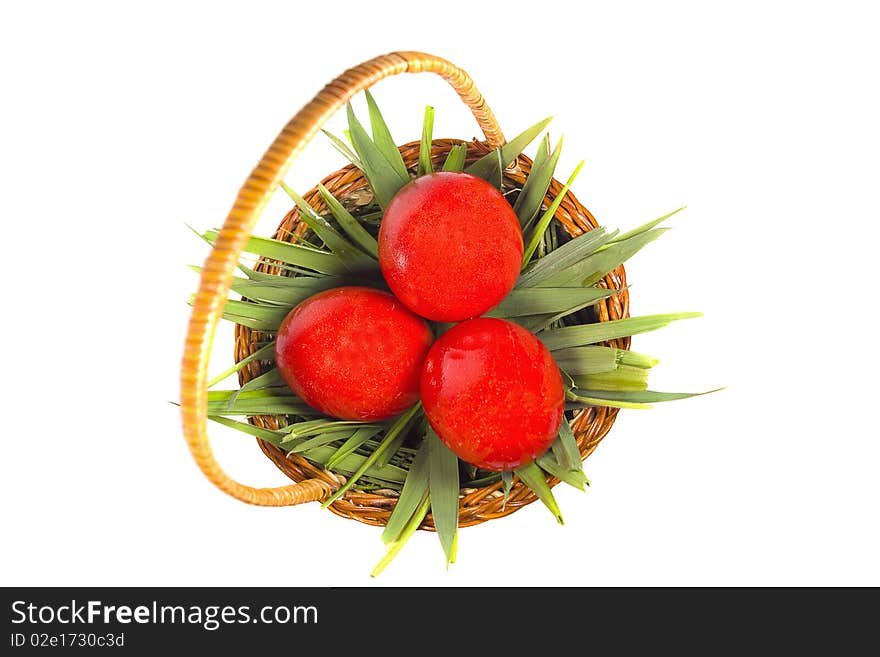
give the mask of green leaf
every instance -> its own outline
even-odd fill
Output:
[[[350,435],[358,428],[369,426],[375,428],[381,428],[385,425],[378,423],[372,423],[368,424],[358,421],[340,420],[324,417],[320,417],[316,419],[294,423],[285,428],[287,436],[281,442],[289,442],[303,438],[330,432],[346,432],[346,436]]]
[[[248,423],[232,420],[224,417],[209,414],[207,418],[219,424],[238,430],[252,436],[259,438],[280,447],[281,439],[285,436],[282,432],[266,429],[252,425]]]
[[[500,149],[496,149],[494,153],[496,161],[496,165],[486,177],[485,179],[492,185],[500,190],[503,188],[503,181],[505,165],[502,159],[502,154]]]
[[[507,168],[517,157],[544,129],[553,118],[549,117],[532,126],[521,133],[501,147],[500,152],[501,168]],[[494,151],[487,154],[469,166],[466,171],[471,174],[488,180],[498,171],[499,165],[498,155]]]
[[[509,494],[513,484],[513,473],[508,470],[500,472],[503,486],[503,490],[502,511],[506,506],[507,502],[509,498]]]
[[[694,393],[678,392],[662,392],[649,390],[637,391],[614,391],[580,390],[573,391],[579,397],[587,397],[604,401],[610,401],[622,403],[647,404],[678,400],[706,395],[717,392],[724,388],[718,388],[712,390]]]
[[[534,218],[538,215],[550,185],[561,153],[562,139],[560,139],[552,153],[547,157],[539,157],[544,148],[539,148],[534,164],[524,186],[515,203],[513,208],[519,219],[521,227],[526,230]],[[544,143],[549,146],[549,136],[547,136]]]
[[[442,167],[442,171],[448,171],[459,172],[463,170],[466,161],[467,151],[467,143],[461,143],[453,146],[448,153],[445,161]]]
[[[618,294],[622,290],[612,289],[610,290],[601,290],[603,293],[599,299],[588,299],[574,306],[553,314],[538,315],[526,318],[522,325],[532,332],[537,333],[546,329],[559,320],[564,317],[596,303],[602,299]]]
[[[617,360],[619,365],[625,365],[647,369],[656,366],[660,360],[647,355],[627,350],[617,350]]]
[[[532,171],[533,171],[543,166],[551,154],[551,145],[549,133],[545,133],[543,138],[540,142],[532,163]]]
[[[249,280],[257,282],[263,282],[270,281],[281,278],[292,278],[287,276],[272,273],[257,271],[239,263],[238,268],[246,275]],[[273,261],[272,265],[277,267],[286,271],[297,271],[297,278],[312,280],[318,280],[330,277],[316,272],[290,266],[286,264],[279,265]]]
[[[207,387],[212,387],[242,369],[250,363],[257,360],[274,361],[275,353],[275,346],[274,342],[270,342],[243,359],[233,366],[226,370],[207,382]]]
[[[274,239],[251,236],[245,246],[244,251],[259,256],[276,260],[324,274],[347,274],[347,269],[336,254],[299,244],[294,244]],[[217,230],[208,230],[203,236],[214,245],[218,235]]]
[[[353,433],[350,431],[336,431],[317,435],[296,444],[290,450],[290,452],[297,453],[303,453],[318,447],[334,442],[348,438]]]
[[[330,276],[317,278],[302,276],[291,277],[285,276],[270,276],[266,279],[253,280],[236,277],[232,281],[231,290],[249,300],[275,305],[283,306],[289,309],[319,292],[346,285],[348,280],[344,277]]]
[[[279,432],[263,429],[244,422],[240,422],[217,416],[209,416],[209,419],[218,423],[262,439],[279,447],[281,440],[284,436],[283,432]],[[407,471],[394,465],[390,464],[380,468],[369,465],[359,476],[367,477],[396,486],[403,483],[406,477]],[[368,457],[355,453],[347,456],[336,464],[334,471],[344,474],[354,473],[361,470]],[[336,450],[329,446],[322,446],[309,451],[307,458],[311,461],[324,465]]]
[[[386,545],[398,540],[402,532],[429,490],[429,448],[427,440],[423,442],[414,459],[398,499],[381,536],[382,540]]]
[[[403,159],[386,123],[372,95],[369,90],[364,90],[368,108],[372,133],[374,143],[388,162],[402,179],[409,181],[409,174]]]
[[[448,564],[453,560],[453,546],[458,528],[459,496],[459,479],[458,458],[439,439],[433,429],[429,427],[425,439],[429,448],[430,476],[429,474],[431,507],[435,527]]]
[[[278,368],[273,368],[250,380],[241,386],[239,390],[239,394],[243,392],[271,388],[286,386],[286,382],[283,378]]]
[[[223,319],[257,330],[263,331],[276,332],[281,323],[291,309],[283,306],[265,305],[242,301],[227,300],[223,315]]]
[[[356,482],[360,476],[384,454],[396,441],[397,436],[408,426],[410,421],[421,408],[421,404],[418,403],[398,417],[390,428],[380,444],[372,454],[364,460],[363,464],[328,500],[323,503],[322,507],[326,508],[332,503],[344,495]]]
[[[433,168],[431,156],[432,148],[432,141],[434,118],[434,108],[430,106],[426,106],[424,115],[419,155],[419,161],[417,175],[420,176],[433,173]]]
[[[538,336],[548,349],[552,351],[597,343],[660,329],[677,320],[701,317],[702,313],[687,312],[683,313],[650,315],[569,327],[545,331]]]
[[[580,451],[574,434],[568,421],[563,419],[560,428],[558,436],[551,447],[552,451],[559,465],[567,470],[579,470],[582,464]]]
[[[376,577],[389,565],[405,545],[421,524],[427,514],[430,504],[430,500],[427,495],[405,527],[397,541],[391,544],[388,551],[385,556],[373,570],[370,577]]]
[[[533,315],[554,314],[566,311],[570,312],[601,300],[618,293],[620,291],[595,288],[553,288],[538,287],[515,289],[497,306],[484,316],[501,318],[522,317]]]
[[[531,462],[514,471],[526,486],[527,485],[552,513],[556,518],[561,526],[564,522],[559,507],[545,478],[544,474],[535,462]]]
[[[607,372],[616,369],[618,365],[618,350],[614,348],[601,346],[587,346],[585,347],[575,347],[554,351],[553,356],[560,369],[565,371],[570,376]]]
[[[282,389],[269,389],[265,390],[254,390],[242,392],[238,390],[220,391],[208,391],[207,415],[244,415],[248,416],[265,415],[303,415],[312,416],[320,414],[296,396]]]
[[[333,146],[347,159],[359,169],[363,170],[363,165],[357,155],[353,152],[345,141],[323,129],[321,131],[330,139]]]
[[[369,137],[364,129],[355,116],[352,108],[349,103],[347,110],[350,131],[354,148],[362,163],[364,174],[380,206],[384,208],[404,185],[409,181],[409,176],[401,177],[400,173],[390,164],[377,146]]]
[[[620,366],[613,371],[572,376],[574,381],[579,388],[591,390],[614,391],[637,391],[646,389],[649,370],[627,366]]]
[[[349,238],[366,253],[378,260],[378,245],[376,240],[344,207],[322,184],[318,184],[318,189],[329,209]]]
[[[532,263],[524,270],[517,282],[516,288],[521,288],[543,286],[554,286],[546,282],[564,272],[577,263],[594,253],[617,233],[607,234],[604,228],[598,227],[575,238],[543,257]]]
[[[581,161],[577,166],[546,212],[542,215],[541,219],[537,222],[525,246],[522,267],[524,268],[528,265],[537,247],[561,203],[583,166],[585,161]]]
[[[671,212],[623,234],[611,241],[614,242],[621,242],[645,233],[654,228],[667,219],[684,210],[688,206],[683,206]]]
[[[579,490],[584,491],[585,485],[589,485],[589,481],[581,469],[569,470],[561,466],[553,456],[554,455],[547,453],[538,458],[536,462],[540,468],[552,476],[569,485]]]
[[[613,408],[640,410],[646,410],[651,408],[651,404],[640,402],[631,402],[619,400],[612,400],[599,398],[595,395],[604,393],[597,392],[589,394],[585,391],[577,390],[571,390],[566,393],[566,398],[571,403],[566,403],[566,410],[592,407],[593,406],[605,406]]]
[[[339,233],[300,196],[283,182],[279,184],[296,204],[300,211],[300,217],[340,260],[349,272],[356,273],[363,273],[377,270],[378,266],[375,260],[353,245]]]
[[[335,451],[325,464],[328,469],[333,469],[337,463],[360,447],[378,433],[381,429],[375,426],[367,426],[357,429],[352,436]]]
[[[665,228],[658,228],[635,236],[624,241],[617,241],[605,245],[597,252],[591,255],[545,282],[547,284],[554,283],[561,286],[590,286],[601,280],[607,274],[626,261],[649,243],[653,241],[669,229]]]

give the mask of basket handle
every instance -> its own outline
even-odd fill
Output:
[[[420,52],[395,52],[369,60],[348,70],[331,82],[291,119],[276,138],[241,188],[202,270],[188,326],[182,363],[180,397],[184,436],[198,466],[210,481],[227,494],[248,503],[266,506],[288,506],[326,498],[332,491],[331,485],[318,478],[276,488],[254,488],[237,482],[226,473],[215,459],[206,432],[207,410],[207,367],[216,326],[223,311],[234,271],[249,235],[260,213],[293,161],[330,117],[356,94],[384,78],[401,73],[431,72],[440,76],[450,84],[474,115],[490,147],[496,148],[506,143],[503,134],[491,110],[467,73],[444,59]]]

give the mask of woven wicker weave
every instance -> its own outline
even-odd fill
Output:
[[[257,442],[277,467],[297,483],[273,489],[258,489],[233,481],[214,459],[206,431],[206,370],[215,326],[222,313],[234,269],[260,211],[292,162],[329,117],[356,93],[384,78],[402,72],[434,72],[447,80],[474,114],[486,140],[469,143],[468,162],[505,143],[495,117],[467,74],[447,61],[424,53],[402,52],[382,56],[350,69],[328,85],[288,123],[244,184],[203,269],[189,325],[181,375],[181,399],[184,433],[194,458],[207,477],[223,491],[243,501],[257,505],[281,506],[325,499],[343,480],[295,454],[288,455],[268,442]],[[501,482],[478,489],[461,489],[459,525],[468,526],[509,514],[537,499],[520,481],[512,487],[506,505],[502,506]],[[353,490],[329,506],[336,514],[374,525],[385,525],[397,499],[393,495]],[[618,410],[595,406],[577,413],[572,425],[583,459],[590,454],[612,426]],[[370,193],[366,182],[358,168],[348,166],[326,177],[321,184],[345,203],[352,203]],[[589,211],[569,192],[554,215],[572,237],[597,226]],[[598,321],[629,317],[629,296],[626,290],[595,305]],[[288,242],[307,231],[295,208],[287,214],[273,237]],[[253,353],[261,336],[247,327],[236,326],[235,361]],[[533,163],[524,155],[505,171],[506,183],[521,187]],[[433,140],[432,157],[438,167],[457,140]],[[399,147],[407,166],[414,167],[419,157],[418,141]],[[621,289],[627,284],[622,266],[605,278],[601,285]],[[257,361],[240,370],[241,384],[264,372]],[[320,211],[326,209],[316,187],[303,197]],[[547,193],[546,206],[560,192],[563,185],[554,179]],[[275,429],[274,417],[255,417],[251,423]],[[629,337],[607,343],[622,349],[629,348]],[[433,518],[428,514],[421,528],[433,529]],[[260,262],[259,269],[274,273],[270,263]]]

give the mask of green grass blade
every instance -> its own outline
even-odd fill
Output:
[[[397,541],[391,544],[388,551],[385,556],[377,565],[371,573],[371,577],[377,577],[394,559],[405,545],[421,524],[427,514],[430,504],[430,500],[427,495],[405,527]]]
[[[459,496],[459,477],[458,458],[440,440],[429,426],[425,439],[429,449],[430,491],[431,507],[435,527],[448,564],[452,561],[453,546],[458,528]]]
[[[516,158],[544,129],[553,118],[549,117],[528,128],[501,147],[500,151],[501,169],[505,168],[511,164]],[[489,180],[499,170],[498,154],[494,151],[487,154],[469,166],[466,171],[471,174]]]
[[[582,307],[599,301],[615,294],[620,291],[595,288],[551,288],[538,287],[515,289],[497,306],[487,313],[486,316],[502,318],[521,317],[544,314],[554,314]]]
[[[364,174],[380,206],[385,208],[393,197],[409,180],[408,176],[402,177],[398,171],[391,165],[374,142],[370,139],[363,127],[357,119],[350,104],[347,107],[347,112],[353,146],[361,161]]]
[[[299,398],[283,389],[268,389],[264,390],[254,390],[242,392],[238,390],[222,391],[208,391],[207,415],[245,415],[249,416],[262,415],[305,415],[312,416],[320,414]]]
[[[537,465],[545,472],[565,483],[581,491],[585,491],[585,485],[589,485],[589,481],[581,469],[570,470],[566,469],[557,463],[552,454],[544,454],[536,460]]]
[[[523,272],[517,282],[516,288],[544,286],[553,287],[547,281],[567,270],[595,252],[614,237],[615,233],[607,234],[604,228],[598,227],[564,244],[545,256],[530,264]]]
[[[337,441],[346,439],[352,435],[353,431],[333,431],[316,435],[293,446],[290,451],[294,453],[303,453],[318,447],[321,447]]]
[[[650,315],[577,326],[566,327],[542,332],[539,336],[541,340],[550,351],[593,344],[617,338],[625,337],[660,329],[677,320],[701,317],[703,313],[693,312]]]
[[[658,364],[659,360],[648,355],[626,350],[617,350],[617,361],[619,365],[625,365],[633,367],[639,367],[645,369],[650,369]]]
[[[245,423],[217,416],[209,416],[208,419],[250,435],[260,438],[280,447],[285,434],[281,432],[268,430]],[[370,466],[363,471],[362,476],[397,486],[405,481],[407,471],[394,465],[390,464],[382,468]],[[361,469],[367,458],[359,454],[350,454],[336,464],[334,470],[343,474],[353,473]],[[307,456],[309,460],[323,465],[333,455],[336,450],[328,445],[311,449]]]
[[[645,233],[654,228],[667,219],[684,210],[688,206],[683,206],[671,212],[623,234],[611,241],[614,242],[621,242]]]
[[[287,307],[274,305],[266,305],[234,300],[227,300],[223,315],[224,319],[249,327],[255,330],[276,332],[281,323],[291,309]]]
[[[554,351],[553,356],[559,368],[563,370],[571,377],[578,375],[591,374],[612,371],[618,367],[618,350],[614,348],[601,346],[588,346],[584,347],[575,347]]]
[[[552,153],[546,158],[536,156],[534,164],[524,186],[513,207],[514,211],[519,219],[521,227],[526,230],[537,216],[540,210],[552,180],[561,153],[562,139],[560,139]],[[549,136],[545,141],[549,145]],[[539,154],[544,150],[539,148]]]
[[[427,441],[423,441],[410,468],[399,497],[383,532],[381,538],[386,545],[398,540],[401,534],[429,490],[429,447]]]
[[[433,166],[431,157],[434,116],[434,108],[430,106],[426,106],[424,114],[422,131],[419,154],[419,161],[417,175],[420,176],[433,173]]]
[[[495,166],[491,171],[491,173],[487,175],[486,180],[495,187],[501,190],[503,186],[503,179],[505,166],[502,157],[503,157],[500,149],[496,149],[494,153],[496,162]]]
[[[380,444],[372,454],[364,460],[363,464],[328,500],[323,503],[322,507],[326,508],[332,503],[344,495],[357,481],[360,476],[372,465],[394,444],[397,437],[409,424],[412,419],[421,408],[421,404],[418,403],[398,417],[390,428]]]
[[[462,143],[453,146],[448,153],[445,161],[442,167],[442,171],[460,172],[464,169],[467,153],[467,143]]]
[[[357,220],[323,185],[319,184],[318,189],[329,209],[349,238],[366,253],[371,255],[374,259],[378,259],[378,246],[376,240]]]
[[[539,467],[535,462],[531,462],[514,471],[517,475],[535,494],[556,518],[560,525],[564,524],[561,512],[543,473]]]
[[[263,389],[281,387],[287,385],[280,372],[277,368],[273,368],[243,384],[239,389],[239,393]]]
[[[542,216],[535,226],[526,243],[522,264],[523,269],[528,265],[543,236],[561,203],[583,166],[585,161],[581,161],[577,166],[546,212]]]
[[[220,424],[266,441],[279,447],[284,436],[282,432],[270,430],[255,426],[248,423],[232,420],[224,417],[209,414],[208,419]]]
[[[503,486],[503,492],[502,509],[504,509],[509,498],[509,494],[513,484],[513,473],[510,471],[501,471],[501,478]]]
[[[274,361],[275,349],[274,341],[258,349],[254,352],[207,382],[207,387],[210,388],[234,374],[252,362],[258,360]]]
[[[568,470],[578,470],[582,467],[581,455],[574,434],[568,421],[563,419],[560,428],[558,437],[551,447],[553,453],[559,465]]]
[[[333,469],[337,463],[353,452],[377,434],[382,429],[374,426],[368,426],[357,429],[352,436],[335,451],[325,464],[328,469]]]
[[[403,444],[407,437],[408,431],[413,421],[408,422],[402,430],[398,432],[392,442],[388,446],[386,450],[376,459],[376,464],[380,466],[389,463],[392,458],[397,452]]]
[[[569,391],[567,398],[571,403],[566,403],[566,410],[573,408],[577,409],[595,406],[605,406],[613,408],[640,410],[646,410],[652,408],[651,404],[640,402],[632,402],[617,400],[603,399],[594,395],[600,395],[605,393],[598,392],[588,395],[586,391]]]
[[[353,433],[350,431],[329,431],[326,433],[320,433],[294,445],[289,450],[295,454],[301,454],[315,448],[319,447],[348,438]],[[285,447],[289,446],[290,440],[284,442]],[[302,440],[300,437],[295,440]]]
[[[330,225],[325,218],[321,216],[301,197],[283,182],[279,184],[295,203],[300,211],[300,217],[339,259],[348,270],[353,273],[369,272],[377,270],[378,266],[375,260],[353,245]]]
[[[615,295],[622,291],[617,289],[606,290],[602,289],[603,293],[599,299],[588,299],[576,305],[554,314],[533,316],[533,318],[527,318],[523,325],[531,331],[536,333],[544,330],[548,328],[553,324],[564,317],[594,304],[600,300]],[[597,288],[586,288],[589,289],[599,289]]]
[[[584,389],[602,391],[637,391],[647,389],[648,374],[650,370],[628,366],[620,366],[614,371],[573,376],[573,380],[578,387]]]
[[[590,286],[601,280],[604,276],[626,261],[669,229],[665,228],[657,228],[622,241],[606,244],[602,249],[569,268],[566,272],[561,272],[548,281],[563,286]]]
[[[379,423],[372,423],[368,424],[358,421],[340,420],[324,417],[320,417],[312,420],[297,422],[288,426],[285,430],[288,438],[284,442],[290,441],[330,432],[344,432],[346,437],[350,436],[353,432],[360,428],[367,426],[380,429],[386,425]]]
[[[231,287],[232,291],[250,300],[267,304],[283,306],[290,308],[319,292],[346,285],[348,280],[342,277],[331,276],[316,278],[301,276],[294,277],[280,276],[272,276],[268,279],[258,280],[234,278]]]
[[[662,392],[649,390],[637,391],[619,391],[577,390],[573,392],[579,397],[583,396],[606,401],[623,402],[638,404],[647,404],[678,400],[707,395],[724,389],[718,388],[712,390],[694,393],[678,392]]]
[[[408,181],[409,175],[405,163],[385,121],[369,89],[364,91],[368,107],[373,141],[387,161],[401,178]]]
[[[537,149],[535,157],[532,163],[532,171],[543,166],[546,161],[551,155],[551,145],[549,133],[545,133],[543,139],[541,140]]]
[[[351,149],[345,141],[323,129],[321,131],[329,138],[333,146],[347,159],[359,169],[363,170],[363,165],[355,153]]]
[[[344,274],[348,271],[337,255],[330,252],[299,244],[294,244],[273,239],[251,236],[245,246],[244,251],[255,255],[280,261],[294,266],[312,270],[320,273],[334,275]],[[218,233],[215,229],[205,232],[204,237],[214,245],[216,241]]]

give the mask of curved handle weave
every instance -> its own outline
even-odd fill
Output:
[[[196,463],[209,480],[224,492],[247,503],[266,506],[284,506],[322,499],[330,494],[331,486],[322,480],[314,479],[276,488],[254,488],[235,481],[224,471],[214,457],[206,432],[207,410],[207,367],[215,329],[223,311],[234,271],[249,235],[260,213],[293,161],[330,117],[356,94],[384,78],[401,73],[431,72],[439,75],[449,83],[472,112],[491,147],[500,147],[505,141],[497,120],[467,73],[444,59],[418,52],[394,52],[368,61],[346,71],[330,83],[291,119],[268,149],[240,190],[203,268],[188,327],[181,371],[181,406],[184,435]]]

